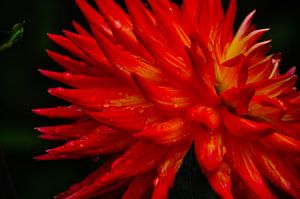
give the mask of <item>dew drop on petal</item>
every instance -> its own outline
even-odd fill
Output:
[[[63,75],[64,80],[65,79],[69,79],[72,78],[73,75],[72,74],[68,72],[64,72]]]
[[[153,182],[154,186],[157,186],[159,183],[159,178],[155,178]]]

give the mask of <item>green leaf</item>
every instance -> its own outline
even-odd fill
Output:
[[[15,24],[12,28],[13,29],[6,34],[8,35],[7,38],[3,41],[5,42],[0,43],[0,52],[5,50],[9,48],[19,40],[22,38],[24,31],[24,27],[25,21],[23,21],[23,22]]]

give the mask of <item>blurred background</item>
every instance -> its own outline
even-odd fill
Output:
[[[61,85],[39,75],[37,68],[58,69],[57,65],[50,61],[45,54],[45,49],[59,49],[47,39],[46,33],[61,33],[61,29],[71,29],[71,21],[75,19],[84,24],[84,20],[76,6],[73,0],[0,0],[0,31],[9,31],[13,25],[26,20],[24,36],[16,45],[0,54],[0,133],[0,199],[20,198],[25,199],[43,199],[52,198],[54,194],[64,191],[68,186],[81,179],[97,167],[92,160],[43,162],[33,160],[33,157],[42,153],[47,149],[58,144],[39,140],[38,133],[34,131],[33,127],[53,124],[57,121],[51,121],[37,116],[31,113],[31,108],[46,107],[65,104],[63,102],[47,95],[47,88]],[[284,70],[291,66],[300,66],[299,51],[300,20],[298,2],[293,0],[238,0],[238,24],[244,16],[254,9],[258,9],[254,22],[259,28],[272,28],[265,38],[272,38],[273,52],[283,52],[283,60],[282,65]],[[195,198],[215,198],[208,186],[198,167],[194,165],[190,165],[190,161],[185,161],[184,167],[182,168],[170,197],[175,198],[185,198],[193,192]],[[197,180],[192,182],[194,191],[189,187],[190,184],[186,178],[187,172],[191,172],[191,167]],[[186,157],[193,159],[193,153]]]

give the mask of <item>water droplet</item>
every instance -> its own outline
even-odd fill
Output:
[[[114,24],[117,29],[121,29],[122,27],[122,25],[120,21],[116,20],[115,19]]]
[[[157,186],[159,183],[159,178],[155,178],[153,182],[154,186]]]
[[[107,104],[107,103],[102,106],[105,108],[109,108],[110,106],[110,104]]]
[[[64,72],[63,75],[64,80],[65,79],[69,79],[72,78],[73,75],[72,74],[68,72]]]

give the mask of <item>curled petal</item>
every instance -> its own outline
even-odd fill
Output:
[[[286,111],[286,107],[283,102],[278,99],[269,97],[264,95],[260,95],[262,96],[254,96],[251,101],[249,107],[248,113],[253,116],[264,119],[264,120],[269,121],[278,121],[282,118]]]
[[[211,133],[203,130],[202,131],[194,133],[194,139],[195,151],[198,162],[202,169],[206,172],[214,172],[218,170],[223,161],[223,157],[226,152],[226,149],[223,143],[222,132],[215,132]]]
[[[243,54],[239,54],[239,55],[232,58],[222,63],[220,69],[220,85],[218,86],[218,90],[223,91],[224,91],[233,87],[244,86],[247,81],[248,72],[247,67],[247,63],[246,58]]]
[[[225,199],[233,199],[233,198],[231,190],[231,170],[229,166],[225,163],[223,163],[218,169],[215,173],[208,176],[208,180],[210,184],[216,193],[220,196]]]
[[[224,108],[223,115],[223,120],[225,125],[229,131],[231,133],[238,136],[243,137],[255,138],[258,137],[272,133],[273,130],[272,127],[264,123],[254,121],[243,118],[237,116],[225,109]]]
[[[196,105],[189,109],[187,113],[187,117],[192,121],[200,123],[203,127],[208,129],[211,131],[213,131],[218,128],[221,122],[221,119],[220,114],[218,109],[216,109],[209,107],[200,105]]]
[[[236,110],[239,115],[243,115],[247,114],[248,110],[248,106],[250,101],[255,93],[255,89],[253,87],[249,86],[244,86],[246,87],[233,88],[229,89],[224,92],[220,93],[223,98],[226,104],[227,104]]]
[[[271,148],[275,149],[279,151],[291,153],[295,153],[299,154],[300,152],[300,141],[296,139],[290,137],[283,134],[282,134],[275,132],[263,138],[262,138],[261,142]]]

